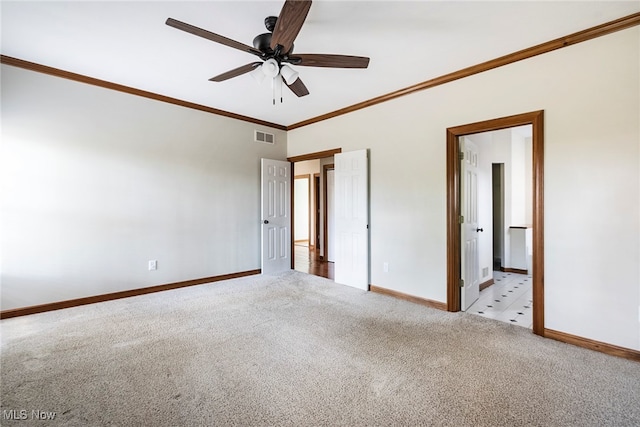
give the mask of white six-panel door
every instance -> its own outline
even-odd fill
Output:
[[[290,246],[291,228],[291,167],[289,162],[265,159],[261,159],[262,217],[262,273],[267,274],[291,269]]]
[[[361,150],[337,154],[334,156],[335,171],[334,193],[335,221],[335,282],[355,287],[364,290],[368,290],[369,282],[368,250],[369,246],[368,219],[368,167],[367,150]]]
[[[461,137],[460,149],[464,156],[461,162],[461,209],[463,220],[461,227],[461,241],[462,245],[461,256],[461,273],[464,284],[461,290],[461,310],[467,310],[479,297],[479,261],[478,226],[478,149],[468,138]]]

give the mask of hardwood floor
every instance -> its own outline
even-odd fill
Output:
[[[334,263],[332,262],[321,261],[318,257],[316,251],[308,246],[306,243],[295,243],[295,270],[306,273],[327,278],[333,280],[334,278]]]

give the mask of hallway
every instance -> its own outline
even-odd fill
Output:
[[[307,242],[297,242],[295,245],[295,270],[305,273],[327,278],[333,280],[334,278],[334,263],[319,260],[316,253],[315,249],[309,247]]]

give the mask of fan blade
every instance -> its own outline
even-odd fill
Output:
[[[234,69],[221,74],[211,78],[209,81],[220,82],[233,78],[252,71],[257,67],[261,65],[261,62],[254,62]]]
[[[305,96],[309,94],[308,90],[300,78],[298,78],[295,82],[290,85],[288,83],[287,85],[291,90],[293,93],[299,97]]]
[[[307,67],[320,67],[343,68],[367,68],[369,65],[369,58],[362,56],[338,55],[334,55],[318,53],[319,54],[311,53],[304,53],[289,57],[292,64]]]
[[[258,50],[252,47],[228,38],[188,24],[168,17],[166,24],[177,29],[190,33],[221,44],[259,56],[263,54]]]
[[[343,68],[367,68],[370,60],[368,57],[342,55],[324,54],[296,54],[289,58],[292,64],[300,66],[322,67]],[[296,61],[300,58],[300,62]]]
[[[271,49],[276,50],[277,44],[282,46],[281,54],[285,54],[291,51],[293,43],[299,32],[305,20],[311,6],[312,1],[307,1],[287,0],[283,6],[273,31],[271,42]]]

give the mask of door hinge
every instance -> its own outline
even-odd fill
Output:
[[[459,160],[464,160],[464,152],[459,152]]]
[[[464,216],[460,215],[462,216],[459,216],[459,223],[462,224],[464,223]]]
[[[463,288],[464,286],[464,280],[462,279],[460,279],[460,287]]]

